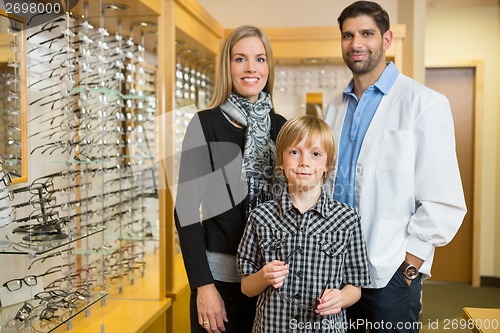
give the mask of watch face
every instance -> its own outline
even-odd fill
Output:
[[[418,275],[418,271],[416,267],[411,265],[409,265],[406,269],[406,274],[405,274],[408,279],[415,279]]]

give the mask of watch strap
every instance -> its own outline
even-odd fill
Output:
[[[407,267],[410,265],[405,259],[400,266],[399,269],[401,272],[405,272]]]
[[[412,277],[408,276],[407,273],[407,268],[411,266],[414,267],[417,272],[418,272],[418,269],[413,265],[412,265],[405,260],[404,260],[402,264],[400,265],[399,269],[403,274],[405,277],[411,280],[415,279],[418,275],[418,274]]]

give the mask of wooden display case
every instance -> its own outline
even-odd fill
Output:
[[[166,18],[171,18],[170,25],[168,19],[163,19],[160,25],[159,36],[160,43],[158,48],[159,64],[159,75],[163,81],[159,88],[159,95],[162,103],[159,108],[171,121],[167,121],[168,125],[162,132],[161,136],[166,137],[164,141],[167,145],[162,149],[167,152],[167,157],[176,155],[174,120],[175,115],[176,103],[174,90],[176,81],[175,70],[179,52],[182,49],[196,50],[196,56],[199,60],[203,58],[215,62],[224,32],[223,28],[194,0],[164,1],[165,6],[161,15]],[[165,203],[160,209],[161,219],[164,223],[165,248],[166,274],[167,278],[165,286],[166,295],[172,299],[172,305],[167,314],[167,332],[189,332],[189,303],[190,291],[180,251],[177,244],[173,214],[174,194],[166,187],[160,194],[160,202]],[[164,166],[164,183],[175,182],[175,166],[176,158],[171,158]]]

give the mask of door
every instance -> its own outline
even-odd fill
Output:
[[[433,281],[442,281],[464,283],[470,284],[472,280],[472,234],[473,208],[474,156],[474,91],[475,69],[470,67],[453,68],[426,68],[426,85],[431,88],[447,96],[450,102],[455,126],[456,148],[461,177],[468,211],[458,232],[451,242],[446,246],[437,248],[431,273]]]

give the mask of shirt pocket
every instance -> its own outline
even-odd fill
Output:
[[[317,275],[319,279],[319,284],[322,286],[326,286],[329,288],[340,288],[343,284],[344,260],[348,244],[348,233],[341,231],[343,232],[336,232],[320,235],[317,242],[319,255],[315,263],[315,267],[317,267]]]
[[[287,252],[290,247],[290,237],[288,233],[280,231],[272,230],[259,240],[259,246],[262,252],[262,255],[266,264],[274,260],[286,260]]]
[[[384,130],[383,137],[378,166],[379,169],[407,171],[411,171],[413,169],[414,161],[414,139],[411,131],[403,130]]]
[[[346,236],[344,232],[336,232],[332,233],[329,233],[321,235],[318,240],[318,246],[321,253],[325,256],[331,258],[339,255],[344,253],[344,249],[346,248]]]

